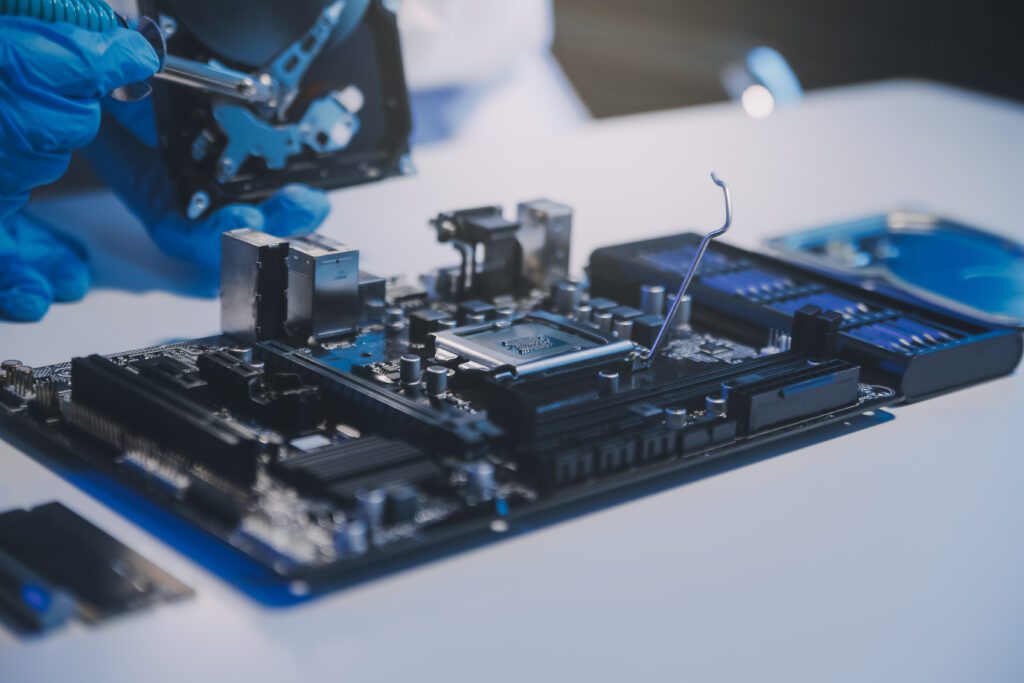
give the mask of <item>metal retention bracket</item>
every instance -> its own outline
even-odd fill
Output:
[[[718,177],[716,173],[712,172],[710,177],[716,185],[722,189],[725,202],[725,220],[722,226],[704,235],[693,258],[662,326],[650,349],[643,358],[643,362],[651,362],[663,345],[672,327],[672,322],[711,241],[727,232],[732,222],[732,203],[731,194],[727,184]]]

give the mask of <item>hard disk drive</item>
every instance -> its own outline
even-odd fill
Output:
[[[203,89],[178,87],[172,82],[156,83],[153,96],[162,155],[179,193],[182,206],[191,218],[199,217],[213,207],[236,201],[256,201],[292,181],[330,190],[412,171],[407,149],[411,123],[394,3],[383,0],[294,0],[288,3],[223,0],[214,3],[195,0],[142,0],[139,8],[144,15],[157,18],[167,49],[168,67],[177,59],[201,64]]]

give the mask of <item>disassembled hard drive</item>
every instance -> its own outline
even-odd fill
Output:
[[[0,428],[48,449],[73,454],[82,467],[107,473],[198,525],[282,578],[320,586],[365,570],[499,535],[525,520],[679,471],[896,403],[917,400],[1014,371],[1022,352],[1021,332],[871,292],[813,270],[713,241],[732,223],[728,189],[715,177],[726,198],[726,224],[704,236],[683,234],[598,249],[590,256],[587,281],[568,279],[572,209],[546,199],[521,204],[514,220],[494,206],[441,213],[431,223],[439,240],[457,247],[460,263],[425,275],[420,286],[363,272],[358,249],[318,237],[288,240],[245,229],[223,235],[222,336],[31,368],[10,360],[1,368]]]
[[[193,0],[142,0],[139,7],[145,16],[154,18],[164,63],[153,90],[162,156],[189,216],[195,219],[218,204],[259,199],[293,181],[331,190],[412,171],[408,147],[411,124],[394,4],[386,0],[298,0],[287,3],[254,3],[241,0],[221,0],[215,3]]]

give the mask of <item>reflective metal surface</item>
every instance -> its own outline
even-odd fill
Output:
[[[865,283],[878,290],[944,306],[987,320],[1015,326],[1024,326],[1024,245],[979,229],[931,214],[897,210],[889,214],[770,239],[766,245],[793,259],[857,283]]]

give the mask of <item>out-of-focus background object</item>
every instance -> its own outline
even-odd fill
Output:
[[[398,9],[408,84],[412,95],[414,146],[452,140],[517,139],[564,130],[590,117],[550,50],[554,32],[551,0],[403,0]]]
[[[1024,81],[1019,74],[1024,51],[1016,34],[1024,19],[1024,4],[996,0],[962,3],[869,0],[840,4],[801,0],[765,3],[752,0],[519,0],[397,0],[408,81],[413,96],[414,142],[419,145],[497,135],[519,137],[563,130],[592,116],[599,118],[734,99],[754,117],[768,116],[776,107],[799,101],[804,90],[893,78],[927,79],[1024,101]],[[133,13],[135,0],[110,0],[116,10]]]
[[[943,306],[990,321],[1017,326],[1024,326],[1024,246],[1007,238],[997,236],[963,224],[926,213],[906,211],[895,211],[885,215],[818,229],[790,234],[768,241],[769,246],[796,260],[878,291],[905,295],[914,300]]]
[[[951,2],[864,0],[854,3],[831,3],[814,0],[785,0],[774,2],[743,0],[554,0],[556,29],[554,51],[578,93],[594,116],[604,117],[718,101],[727,97],[722,85],[722,69],[756,46],[770,46],[784,56],[806,90],[890,78],[919,78],[942,82],[1009,98],[1024,99],[1024,79],[1020,78],[1024,46],[1018,38],[1024,17],[1024,4],[999,0]]]

